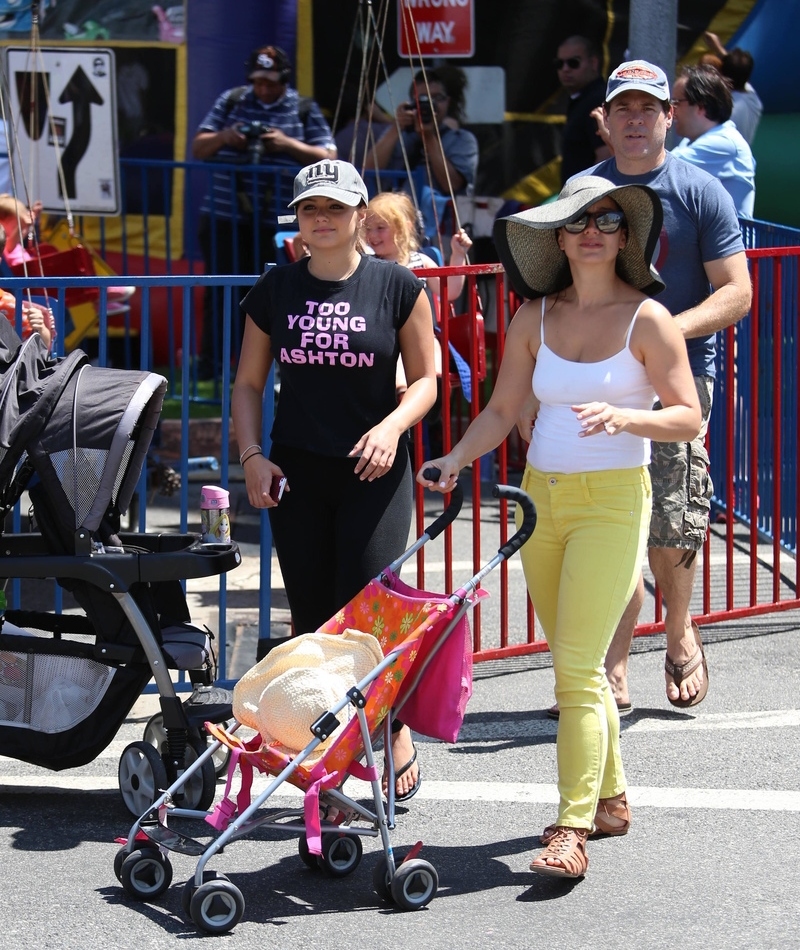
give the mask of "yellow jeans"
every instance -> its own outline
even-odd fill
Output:
[[[619,795],[626,787],[619,745],[619,715],[604,669],[605,656],[620,618],[634,590],[646,548],[651,511],[651,486],[647,467],[571,474],[543,473],[527,465],[521,486],[534,500],[538,515],[537,527],[520,553],[529,592],[552,654],[560,713],[557,740],[558,787],[560,797],[558,825],[591,829],[598,799]]]

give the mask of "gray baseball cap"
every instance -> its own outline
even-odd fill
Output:
[[[622,63],[609,76],[605,98],[607,103],[621,93],[634,90],[648,93],[661,101],[668,101],[670,97],[669,83],[666,74],[658,66],[643,60],[635,60]]]
[[[304,168],[296,176],[294,182],[294,198],[289,204],[291,208],[304,199],[316,196],[326,197],[343,203],[351,207],[356,207],[362,203],[368,203],[369,197],[365,183],[356,169],[351,163],[339,160],[330,160],[326,159]]]

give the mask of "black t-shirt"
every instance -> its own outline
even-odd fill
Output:
[[[364,255],[355,273],[345,281],[320,281],[308,272],[308,258],[265,272],[240,305],[262,331],[270,335],[273,356],[280,368],[280,393],[271,437],[275,442],[329,456],[347,456],[362,435],[396,409],[395,374],[399,351],[399,334],[425,284],[403,266]]]
[[[575,175],[597,163],[596,150],[604,144],[602,139],[598,133],[596,121],[591,115],[592,110],[603,103],[605,98],[606,84],[602,77],[598,77],[583,89],[569,102],[562,144],[562,184]]]

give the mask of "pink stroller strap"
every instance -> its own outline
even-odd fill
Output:
[[[321,826],[319,802],[320,791],[338,785],[342,779],[342,771],[338,770],[330,773],[325,770],[324,762],[320,761],[314,768],[310,774],[314,780],[312,784],[307,790],[304,797],[304,816],[306,828],[305,832],[309,853],[315,855],[322,855],[321,836]],[[345,772],[365,781],[376,781],[378,776],[377,767],[367,767],[356,761],[352,761],[348,766]]]
[[[239,748],[232,749],[228,770],[226,785],[222,799],[204,820],[218,831],[222,832],[227,828],[234,815],[241,814],[250,805],[253,776],[253,765],[247,757],[242,759],[243,753],[254,751],[260,745],[261,737],[257,735]],[[235,806],[229,797],[232,785],[232,780],[237,768],[241,774],[241,783]]]

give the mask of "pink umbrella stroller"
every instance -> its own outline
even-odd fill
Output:
[[[420,844],[398,861],[389,834],[395,827],[395,786],[391,756],[387,756],[388,794],[384,802],[374,744],[382,739],[386,750],[391,744],[391,722],[397,714],[413,731],[455,742],[471,690],[471,640],[466,612],[485,594],[480,580],[523,545],[535,528],[536,511],[527,493],[511,486],[494,486],[494,496],[518,502],[524,514],[521,528],[476,575],[451,595],[432,594],[405,586],[396,574],[403,563],[456,519],[462,501],[460,489],[453,491],[447,509],[414,544],[315,633],[298,637],[273,650],[241,679],[234,690],[235,726],[229,730],[209,722],[209,757],[222,745],[232,750],[225,797],[209,812],[176,807],[176,793],[202,761],[193,764],[133,825],[113,864],[126,895],[137,900],[152,900],[166,891],[173,880],[169,851],[198,858],[196,869],[183,888],[182,903],[185,912],[202,931],[221,933],[231,930],[242,918],[245,905],[241,890],[224,875],[207,868],[211,859],[235,840],[264,827],[296,830],[301,861],[338,878],[351,874],[362,860],[362,837],[379,837],[384,851],[372,875],[377,895],[403,909],[418,909],[430,903],[439,888],[437,870],[419,855]],[[286,782],[303,792],[302,808],[272,807],[271,797]],[[343,786],[350,775],[369,783],[372,800],[358,801],[344,793]],[[179,831],[169,821],[200,818],[205,820],[204,841]],[[272,778],[265,789],[253,798],[251,788],[255,771]],[[241,724],[255,731],[247,740],[237,734]],[[231,797],[232,778],[240,779],[239,793]]]

